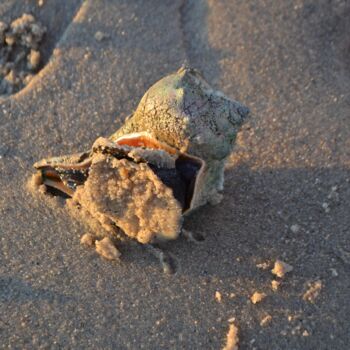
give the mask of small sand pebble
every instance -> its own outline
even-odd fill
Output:
[[[276,260],[274,267],[271,271],[274,274],[278,277],[283,278],[285,274],[292,271],[293,269],[294,268],[290,265],[280,260]]]
[[[334,268],[330,268],[331,274],[333,277],[338,277],[338,273],[336,269]]]
[[[250,299],[253,304],[255,304],[259,303],[265,298],[266,298],[267,295],[265,293],[261,293],[256,291],[257,292],[254,292]]]
[[[266,315],[260,322],[260,326],[264,327],[268,325],[272,320],[272,316],[270,315]]]
[[[304,330],[302,334],[302,336],[306,337],[310,335],[308,331],[306,330]]]
[[[226,344],[223,348],[222,350],[238,350],[238,344],[239,340],[238,333],[238,329],[233,322],[229,325],[229,329],[226,338]]]
[[[325,213],[329,213],[330,212],[330,208],[328,203],[327,202],[323,202],[325,203],[322,203],[322,208],[324,209]]]
[[[17,79],[16,74],[14,70],[12,70],[5,76],[5,80],[12,84],[15,84]]]
[[[80,242],[81,244],[86,245],[90,247],[94,246],[95,240],[95,239],[92,234],[87,233],[85,234],[81,237]]]
[[[16,41],[15,36],[11,34],[7,34],[5,37],[5,43],[10,46],[13,46],[14,45]]]
[[[298,233],[300,229],[300,226],[298,224],[295,224],[291,225],[290,229],[292,233]]]
[[[97,31],[94,36],[97,41],[100,42],[105,39],[108,38],[108,35],[100,31]]]
[[[309,289],[305,292],[303,296],[303,300],[313,303],[314,303],[316,299],[319,295],[322,288],[322,281],[320,280],[318,280],[313,283],[309,285]]]
[[[84,59],[87,60],[91,58],[92,54],[90,51],[84,54]]]
[[[216,291],[215,294],[215,299],[220,303],[222,300],[222,296],[220,292],[218,291]]]
[[[39,51],[35,50],[32,49],[29,54],[28,57],[28,64],[29,68],[34,70],[38,68],[39,64],[40,64],[41,56]]]
[[[271,287],[273,291],[277,291],[281,283],[281,282],[276,280],[272,280],[271,283]]]
[[[263,270],[267,270],[268,269],[270,265],[269,262],[265,262],[257,264],[256,263],[256,267]]]
[[[328,196],[327,197],[327,198],[332,200],[336,202],[340,201],[339,200],[338,186],[332,186],[331,190]]]
[[[30,14],[24,13],[22,16],[12,21],[11,25],[11,29],[13,29],[15,33],[22,33],[30,24],[35,22],[35,18]]]
[[[25,85],[28,85],[33,78],[35,76],[32,74],[28,74],[24,77],[23,81]]]
[[[101,240],[95,242],[96,249],[97,250],[95,251],[103,257],[109,260],[116,260],[120,257],[120,253],[115,246],[112,241],[109,237],[106,237]]]

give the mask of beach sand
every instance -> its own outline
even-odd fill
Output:
[[[180,0],[137,1],[33,1],[8,0],[0,4],[0,19],[9,22],[29,11],[47,27],[47,33],[43,43],[43,68],[22,91],[0,99],[0,348],[149,349],[219,349],[224,347],[230,319],[239,328],[239,349],[347,349],[350,344],[349,268],[350,264],[350,76],[349,3],[345,0],[294,1]],[[186,228],[206,238],[198,244],[181,239],[165,245],[165,249],[176,258],[178,269],[175,275],[162,274],[158,261],[139,244],[124,242],[118,246],[122,256],[120,261],[108,261],[79,243],[86,230],[83,224],[71,218],[60,201],[29,193],[26,183],[33,173],[32,163],[45,157],[84,151],[100,136],[110,136],[135,108],[148,87],[165,75],[178,69],[184,61],[200,70],[211,84],[251,108],[252,116],[239,135],[236,147],[227,165],[224,198],[220,205],[203,207],[185,221]],[[293,266],[293,270],[284,276],[276,290],[271,290],[272,268],[278,259]],[[302,297],[316,281],[322,286],[311,303]],[[266,299],[255,305],[249,301],[255,290],[266,294]],[[267,315],[272,318],[264,328],[259,324]]]

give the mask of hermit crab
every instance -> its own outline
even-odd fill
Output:
[[[128,236],[143,244],[153,243],[162,240],[172,240],[178,237],[182,229],[183,218],[197,208],[208,203],[219,203],[223,189],[225,161],[231,152],[238,130],[249,113],[247,108],[210,87],[198,71],[184,66],[180,70],[163,78],[156,83],[145,93],[136,110],[115,133],[108,138],[98,138],[90,150],[77,154],[41,160],[34,165],[40,178],[40,182],[51,194],[64,196],[89,212],[109,232],[118,227]]]

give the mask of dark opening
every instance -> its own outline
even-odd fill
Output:
[[[174,196],[181,204],[183,211],[186,211],[190,206],[194,191],[196,179],[198,173],[202,165],[200,162],[192,158],[182,155],[181,154],[175,163],[175,168],[171,169],[159,168],[155,165],[149,164],[150,167],[166,186],[170,187],[173,191]]]

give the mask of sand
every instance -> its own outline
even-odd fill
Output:
[[[71,348],[220,349],[225,342],[228,329],[226,320],[234,316],[239,330],[239,348],[304,349],[346,349],[350,343],[348,328],[350,311],[346,290],[350,287],[349,264],[350,156],[350,100],[349,33],[348,24],[350,9],[348,1],[231,1],[95,1],[46,1],[40,6],[34,1],[9,0],[0,4],[0,19],[7,23],[30,11],[47,29],[47,40],[41,46],[43,68],[22,91],[0,101],[0,336],[3,348]],[[253,115],[238,137],[238,143],[227,167],[223,201],[219,206],[205,206],[185,222],[185,228],[206,238],[200,244],[181,239],[163,246],[181,266],[173,277],[163,274],[157,260],[141,246],[124,242],[117,245],[122,255],[120,262],[111,262],[80,244],[80,238],[86,231],[82,224],[71,219],[60,202],[48,203],[28,192],[26,186],[34,162],[48,156],[73,153],[87,149],[97,137],[110,135],[135,108],[145,90],[162,76],[178,69],[185,59],[201,70],[213,86],[250,107]],[[272,273],[257,268],[256,264],[277,259],[288,262],[295,269],[283,279],[283,286],[258,305],[252,305],[247,299],[253,290],[270,290]],[[322,279],[322,291],[313,303],[302,300],[308,282]],[[268,327],[260,328],[260,321],[267,313],[274,319]],[[98,31],[107,35],[101,42],[94,37]],[[213,296],[218,289],[223,300],[219,304]],[[289,323],[287,317],[298,313],[298,320]],[[293,331],[297,324],[303,324],[299,332]],[[336,185],[338,196],[330,196]],[[299,230],[289,229],[294,224],[299,224]]]

